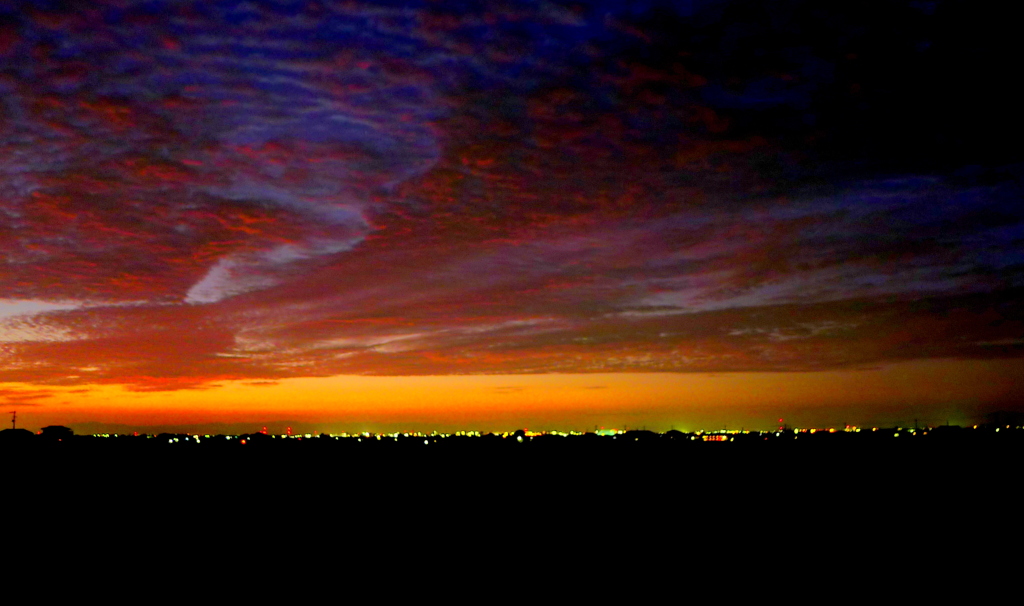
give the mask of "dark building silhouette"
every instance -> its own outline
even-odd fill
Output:
[[[48,426],[42,428],[40,434],[43,438],[50,439],[59,440],[71,438],[74,434],[71,428],[63,426]]]
[[[30,431],[23,429],[5,429],[0,432],[0,444],[16,444],[30,441],[34,438],[34,434]]]

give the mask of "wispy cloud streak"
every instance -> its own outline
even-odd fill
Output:
[[[647,371],[810,370],[915,358],[1020,356],[1024,223],[1019,120],[1000,72],[1006,61],[1001,37],[975,35],[985,19],[963,5],[908,3],[881,21],[870,10],[791,3],[770,14],[745,3],[461,3],[457,6],[343,2],[276,3],[99,1],[84,9],[17,1],[0,9],[0,381],[127,384],[141,390],[197,388],[227,379],[270,380],[292,376]],[[1000,138],[975,128],[977,114],[1001,121]],[[950,89],[936,95],[939,74]]]

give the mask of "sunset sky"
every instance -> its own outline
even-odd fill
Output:
[[[370,2],[97,0],[89,3],[0,1],[0,404],[28,429],[59,423],[84,433],[170,425],[196,431],[283,426],[329,431],[632,427],[698,429],[816,425],[975,422],[992,410],[1024,410],[1024,164],[1016,21],[970,2],[471,2]]]

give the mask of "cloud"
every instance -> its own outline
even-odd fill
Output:
[[[47,384],[126,384],[137,390],[193,389],[236,378],[258,384],[294,376],[664,371],[814,370],[921,357],[1017,356],[1024,269],[1019,153],[983,137],[971,116],[1000,114],[1011,95],[974,95],[962,87],[929,96],[950,57],[908,50],[906,40],[931,41],[946,54],[969,45],[910,9],[894,9],[891,22],[839,6],[823,21],[807,2],[787,5],[771,20],[740,3],[571,6],[476,3],[409,8],[355,2],[302,5],[167,3],[154,18],[145,2],[99,2],[94,10],[5,11],[1,32],[0,209],[0,379]],[[980,56],[997,58],[992,48],[975,41]],[[1004,85],[971,81],[993,94]]]
[[[492,390],[499,393],[507,394],[518,393],[524,391],[526,387],[520,386],[495,386]]]
[[[36,400],[48,400],[57,393],[47,390],[8,388],[0,388],[0,398],[15,407],[32,407],[41,405]]]

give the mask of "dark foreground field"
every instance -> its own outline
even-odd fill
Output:
[[[967,504],[947,513],[964,523],[973,516],[995,517],[998,506],[1016,493],[1024,447],[1024,430],[962,430],[893,438],[894,433],[760,436],[739,434],[733,442],[706,442],[693,436],[632,432],[615,436],[458,437],[332,438],[283,439],[260,435],[191,439],[181,436],[99,438],[76,435],[59,440],[27,439],[0,442],[10,495],[45,492],[68,500],[117,498],[125,502],[140,501],[154,507],[173,501],[192,509],[213,506],[288,508],[295,503],[362,511],[371,516],[396,508],[411,512],[433,511],[465,521],[486,511],[518,511],[524,515],[565,515],[567,525],[595,514],[634,516],[607,524],[651,524],[661,516],[700,511],[709,516],[741,511],[743,519],[773,511],[791,516],[801,509],[809,519],[873,518],[900,526],[928,511]],[[468,517],[459,519],[453,507]]]
[[[495,589],[534,585],[540,579],[573,593],[620,580],[643,588],[706,584],[709,574],[778,576],[788,587],[820,582],[873,584],[922,568],[938,582],[950,571],[991,557],[1018,532],[1022,431],[962,432],[931,436],[833,435],[807,440],[793,436],[715,442],[637,432],[618,436],[429,438],[367,439],[236,437],[184,441],[184,436],[105,438],[82,437],[1,443],[0,455],[8,474],[2,492],[5,517],[20,534],[7,540],[7,554],[36,563],[72,547],[104,566],[111,556],[174,582],[194,573],[220,577],[242,562],[260,575],[256,585],[319,586],[325,581],[387,589],[408,587],[410,574],[423,574],[429,586],[452,592],[482,584]]]

